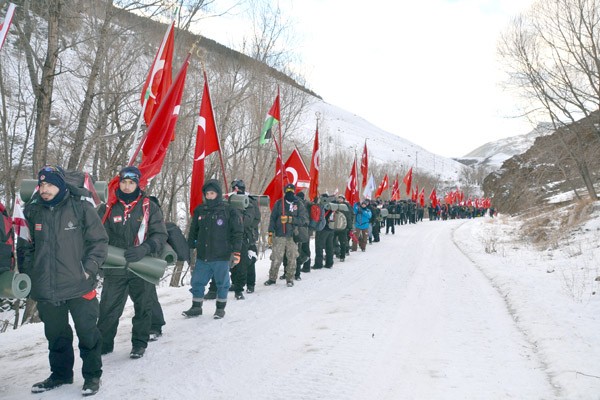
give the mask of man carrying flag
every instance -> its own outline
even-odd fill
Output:
[[[137,167],[129,166],[122,169],[119,174],[119,186],[116,192],[117,200],[114,206],[107,210],[107,205],[102,205],[98,210],[99,216],[105,216],[104,226],[108,235],[110,245],[124,249],[124,256],[127,263],[139,261],[149,254],[158,254],[165,245],[168,235],[162,212],[159,206],[140,189],[141,173]],[[134,305],[134,315],[132,319],[131,351],[130,358],[135,359],[143,357],[148,343],[151,324],[151,313],[148,305],[153,285],[132,272],[129,268],[112,268],[104,270],[104,278],[98,323],[102,338],[101,353],[107,354],[112,352],[119,322],[129,295]]]

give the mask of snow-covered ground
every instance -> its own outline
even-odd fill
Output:
[[[205,316],[185,320],[180,313],[192,303],[188,288],[159,287],[159,295],[167,321],[162,338],[150,344],[146,355],[137,361],[129,359],[132,306],[128,304],[119,329],[114,352],[104,358],[102,386],[95,399],[326,399],[600,399],[600,301],[597,292],[599,223],[595,217],[558,250],[540,253],[514,237],[519,222],[502,217],[467,220],[424,222],[414,225],[396,227],[396,235],[382,235],[382,241],[368,246],[366,252],[351,253],[344,263],[336,262],[333,269],[312,271],[291,289],[280,282],[273,288],[261,285],[267,277],[268,257],[259,261],[257,291],[244,301],[229,300],[224,320],[212,320],[214,301],[205,301]],[[0,334],[0,399],[73,399],[81,397],[80,359],[76,361],[75,383],[43,394],[30,395],[31,384],[48,377],[47,347],[41,323]]]

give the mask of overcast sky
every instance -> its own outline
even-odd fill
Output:
[[[306,78],[306,85],[328,102],[359,115],[379,127],[409,140],[435,153],[450,157],[462,156],[487,142],[511,136],[528,133],[533,127],[524,120],[512,118],[518,113],[514,107],[515,102],[500,86],[503,76],[496,55],[496,46],[499,36],[513,17],[529,8],[534,0],[434,0],[403,2],[383,0],[369,2],[353,0],[280,0],[280,5],[294,35],[290,45],[300,56],[301,64],[295,68]],[[233,28],[223,17],[202,21],[201,34],[233,48],[243,36],[238,19]]]

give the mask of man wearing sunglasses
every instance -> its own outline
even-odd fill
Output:
[[[127,263],[136,262],[148,255],[159,254],[166,242],[168,236],[163,216],[159,206],[148,198],[139,187],[141,175],[140,170],[132,165],[122,169],[119,174],[119,186],[116,192],[117,201],[112,207],[105,219],[104,226],[108,234],[110,245],[125,249],[124,255]],[[119,322],[129,295],[134,305],[134,316],[132,320],[132,347],[130,358],[135,359],[143,357],[148,343],[151,325],[150,299],[154,288],[152,284],[133,273],[127,268],[121,269],[113,268],[104,270],[103,286],[101,296],[98,326],[102,334],[102,354],[112,353]],[[99,215],[104,216],[106,212],[106,205],[101,205],[98,210]]]
[[[95,290],[99,268],[106,259],[108,238],[100,219],[90,203],[71,195],[65,180],[64,171],[59,167],[47,166],[38,172],[38,189],[24,210],[32,240],[18,240],[18,250],[23,258],[21,270],[29,275],[32,281],[31,298],[36,300],[40,318],[44,324],[44,330],[48,343],[51,374],[46,380],[33,385],[31,393],[41,393],[63,385],[73,383],[74,352],[73,347],[73,332],[69,322],[69,314],[73,320],[79,343],[80,356],[82,360],[82,374],[85,380],[82,390],[84,396],[94,395],[99,389],[102,372],[101,349],[101,336],[96,324],[99,313]]]

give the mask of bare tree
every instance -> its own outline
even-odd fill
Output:
[[[593,117],[593,112],[600,110],[600,3],[594,0],[539,0],[528,13],[515,18],[512,24],[502,37],[498,48],[500,55],[505,62],[510,76],[509,86],[517,89],[528,102],[526,106],[526,114],[534,118],[540,114],[550,118],[555,129],[572,124],[580,119]],[[585,144],[581,138],[581,129],[573,129],[571,133],[577,136],[576,140],[570,142],[566,155],[577,167],[591,199],[598,200],[588,165],[588,160],[581,155],[585,153]],[[598,120],[595,124],[587,126],[600,136]]]

